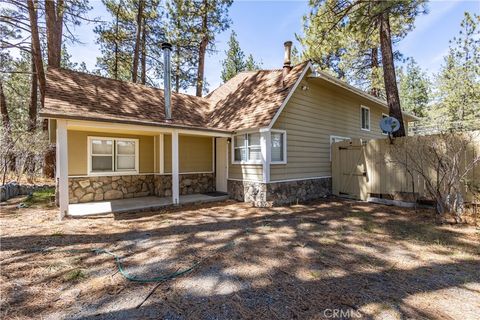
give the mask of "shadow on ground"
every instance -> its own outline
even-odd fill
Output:
[[[96,219],[53,221],[54,211],[33,212],[26,209],[11,215],[2,215],[1,255],[2,259],[2,315],[7,318],[43,316],[47,318],[98,319],[137,319],[154,318],[177,319],[230,319],[245,318],[304,319],[331,318],[336,309],[340,318],[455,318],[472,319],[480,313],[480,244],[478,230],[464,226],[447,226],[435,224],[431,213],[356,202],[331,199],[299,206],[258,209],[244,204],[229,202],[182,208],[176,211],[134,214]],[[154,293],[140,308],[136,308],[148,294],[155,284],[139,284],[126,281],[116,270],[111,256],[93,254],[94,248],[105,248],[122,257],[127,271],[139,277],[147,278],[187,268],[199,262],[198,266],[189,274],[161,284]]]

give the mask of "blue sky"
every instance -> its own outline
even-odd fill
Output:
[[[224,59],[227,42],[232,28],[237,33],[239,42],[246,55],[252,53],[256,60],[261,61],[265,69],[278,68],[282,66],[283,52],[283,41],[292,40],[297,44],[294,35],[302,32],[302,16],[308,12],[308,1],[235,1],[228,12],[232,21],[231,29],[217,36],[216,43],[217,52],[207,57],[206,64],[206,75],[210,91],[220,85],[221,60]],[[447,52],[449,41],[458,33],[461,20],[465,11],[480,13],[480,1],[433,1],[428,4],[429,13],[417,18],[414,30],[396,46],[407,57],[413,57],[420,65],[432,75],[437,72],[443,61],[443,57]],[[95,42],[95,36],[92,24],[85,24],[75,30],[83,44],[69,45],[69,51],[73,61],[78,62],[84,61],[89,69],[94,69],[96,61],[96,57],[100,55],[99,49]],[[89,16],[107,19],[108,16],[100,0],[91,0],[90,4],[94,7]]]

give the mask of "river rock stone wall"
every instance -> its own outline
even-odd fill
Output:
[[[69,199],[70,203],[82,203],[95,201],[110,200],[139,197],[154,195],[154,175],[126,175],[124,176],[113,176],[89,177],[69,178]]]
[[[82,177],[74,178],[69,178],[69,203],[82,203],[96,201],[110,200],[150,196],[155,195],[161,197],[167,197],[172,195],[171,187],[171,175],[127,175],[123,176]],[[215,191],[215,178],[213,173],[203,173],[199,174],[180,174],[180,195],[211,192]]]
[[[180,195],[184,195],[204,193],[211,192],[215,191],[215,177],[213,173],[200,173],[198,174],[180,174],[179,179],[180,177],[179,185],[180,191]],[[155,195],[162,197],[172,196],[171,188],[172,188],[171,184],[172,182],[171,175],[155,175]]]
[[[258,207],[266,207],[280,205],[289,204],[322,198],[331,194],[331,178],[322,178],[318,179],[311,179],[283,182],[275,182],[267,183],[228,180],[228,192],[231,198],[240,201],[249,202]]]

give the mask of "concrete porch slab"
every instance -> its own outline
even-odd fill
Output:
[[[161,209],[173,205],[172,197],[163,197],[150,196],[145,197],[93,202],[85,203],[69,204],[68,209],[68,216],[73,217],[84,217],[109,214],[114,213],[120,213],[150,210]],[[206,194],[194,194],[188,195],[180,196],[180,204],[202,203],[227,200],[230,196],[221,194],[214,194],[210,195]]]

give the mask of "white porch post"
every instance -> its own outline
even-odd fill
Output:
[[[69,197],[68,186],[68,152],[67,129],[67,120],[57,120],[56,148],[56,175],[58,192],[59,200],[59,209],[60,207],[59,218],[62,219],[68,212]]]
[[[178,130],[173,130],[172,135],[172,199],[174,205],[179,204],[179,139]]]
[[[160,135],[159,133],[159,151],[158,155],[159,159],[159,172],[160,174],[164,174],[164,135],[162,132]]]
[[[262,162],[263,170],[263,182],[265,183],[269,183],[270,181],[270,174],[271,152],[271,133],[269,129],[263,129],[265,130],[260,130],[261,134],[261,142],[260,140],[261,146]]]

